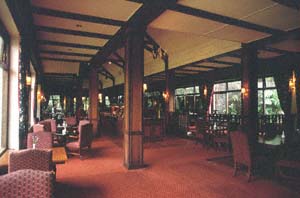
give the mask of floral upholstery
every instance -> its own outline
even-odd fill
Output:
[[[86,147],[91,148],[91,146],[93,138],[92,124],[85,124],[81,126],[81,130],[79,132],[79,136],[78,141],[74,142],[71,142],[66,145],[67,149],[71,151],[79,151],[79,155],[81,156],[81,153],[82,149]]]
[[[70,126],[75,126],[77,123],[76,117],[66,117],[65,120],[67,125]]]
[[[51,123],[48,119],[48,121],[46,120],[42,120],[44,121],[41,121],[38,123],[44,125],[44,131],[51,132]]]
[[[17,198],[15,197],[22,198],[49,198],[54,197],[54,176],[52,172],[26,169],[24,170],[20,170],[1,176],[0,177],[0,197],[5,198]]]
[[[52,134],[48,132],[47,132],[39,131],[41,132],[29,133],[28,132],[27,139],[27,148],[33,148],[33,141],[34,135],[37,139],[37,141],[35,147],[35,148],[40,149],[51,149],[53,146]]]
[[[40,124],[35,124],[32,126],[33,132],[45,131],[44,125]]]
[[[47,171],[52,171],[53,169],[52,155],[52,151],[50,150],[30,149],[24,149],[26,150],[15,151],[10,153],[9,155],[8,172],[13,172],[22,169],[29,169]]]

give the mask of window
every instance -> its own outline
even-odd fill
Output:
[[[201,103],[200,99],[199,86],[197,86],[193,87],[179,88],[175,90],[175,110],[180,113],[187,112],[191,115],[196,114],[200,109]]]
[[[261,115],[284,114],[281,108],[280,103],[277,92],[276,86],[273,77],[265,77],[267,78],[262,78],[258,79],[258,85],[257,83],[258,89],[258,113]]]
[[[7,41],[0,35],[0,154],[5,150],[3,149],[7,148],[7,119],[8,113],[7,115],[8,101],[8,97],[7,99],[8,93],[8,41]],[[0,26],[1,29],[3,27],[1,26]]]
[[[219,83],[215,84],[213,90],[214,90],[212,108],[213,112],[217,112],[219,114],[241,114],[241,81],[230,81],[232,82],[227,82]]]

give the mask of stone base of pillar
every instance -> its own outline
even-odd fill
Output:
[[[124,160],[124,166],[128,169],[136,169],[143,168],[145,167],[143,159],[143,132],[141,131],[132,131],[128,133],[126,133],[124,135],[124,153],[125,151]]]

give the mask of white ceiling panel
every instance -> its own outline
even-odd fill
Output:
[[[64,59],[73,60],[88,61],[90,60],[90,57],[74,56],[63,55],[57,54],[41,53],[40,54],[41,57],[51,58]]]
[[[67,62],[58,61],[46,60],[42,60],[43,69],[44,73],[54,73],[71,74],[78,74],[79,70],[79,63]]]
[[[53,33],[41,31],[38,31],[37,34],[38,39],[43,40],[53,41],[60,42],[71,43],[88,45],[97,46],[102,47],[108,40],[105,39],[95,38],[86,37],[82,36],[70,35],[58,33]]]
[[[276,3],[270,0],[215,0],[179,0],[178,3],[182,5],[207,11],[235,18],[242,18],[246,16],[250,15],[260,10],[262,10]]]
[[[201,36],[197,36],[193,34],[182,33],[173,31],[162,30],[160,29],[148,28],[148,33],[160,44],[162,48],[166,50],[169,56],[169,68],[172,68],[208,58],[238,49],[240,49],[241,46],[239,42],[235,42],[215,39]]]
[[[52,27],[56,28],[67,29],[78,31],[91,32],[96,33],[100,33],[104,34],[113,35],[118,31],[120,27],[119,26],[115,26],[97,23],[93,23],[89,22],[75,20],[57,17],[47,16],[45,15],[33,14],[34,22],[35,25],[42,26]]]
[[[134,14],[141,5],[141,4],[128,1],[120,0],[90,0],[86,1],[78,0],[31,0],[32,4],[35,6],[67,12],[76,13],[85,15],[89,15],[111,19],[126,21]]]
[[[264,26],[270,27],[276,29],[284,30],[286,31],[295,29],[300,27],[300,11],[295,9],[294,9],[278,4],[275,5],[269,8],[245,18],[243,20]]]
[[[198,34],[206,34],[219,28],[225,25],[225,24],[193,16],[169,10],[167,10],[161,15],[152,22],[148,27],[162,29],[170,30],[174,31],[191,33]]]
[[[42,50],[55,51],[64,52],[77,53],[88,54],[93,55],[97,53],[97,50],[90,49],[78,48],[66,47],[62,46],[50,45],[39,45],[39,49]]]

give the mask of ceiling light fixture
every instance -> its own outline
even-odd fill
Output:
[[[112,64],[111,60],[110,62],[109,60],[108,64]]]

